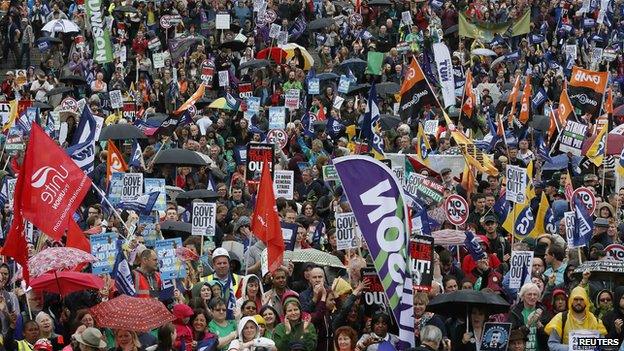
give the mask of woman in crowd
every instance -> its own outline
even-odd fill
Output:
[[[254,317],[250,316],[245,316],[238,322],[238,337],[229,344],[228,351],[277,351],[274,341],[268,338],[260,336],[260,328]]]
[[[283,321],[275,328],[273,336],[276,346],[279,351],[289,351],[292,343],[301,342],[303,345],[303,351],[312,351],[316,350],[317,338],[316,331],[310,320],[310,314],[303,315],[299,300],[296,296],[289,294],[284,297],[283,305],[284,315]]]

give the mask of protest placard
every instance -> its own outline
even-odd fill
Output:
[[[166,200],[165,179],[163,178],[144,178],[144,192],[147,194],[157,191],[160,193],[154,205],[153,210],[162,211],[166,211]]]
[[[123,106],[123,99],[122,94],[120,90],[114,90],[109,92],[109,96],[111,104],[111,107],[114,109],[122,108]]]
[[[428,135],[433,135],[435,136],[437,134],[438,126],[439,123],[437,119],[435,120],[429,120],[425,121],[424,126],[424,133]]]
[[[566,124],[562,132],[560,139],[559,150],[565,153],[569,152],[577,156],[581,156],[582,145],[585,138],[586,137],[587,125],[570,120],[567,120]]]
[[[121,201],[126,201],[134,199],[138,196],[143,194],[143,173],[123,173],[122,182],[123,182],[123,186],[121,194]]]
[[[217,15],[216,13],[215,23],[216,29],[219,29],[226,30],[230,29],[230,14],[228,13],[218,13]]]
[[[165,66],[165,62],[167,55],[164,53],[154,53],[153,56],[153,66],[155,69],[164,68]]]
[[[269,107],[269,129],[284,129],[286,122],[286,112],[285,107],[280,106],[278,107]]]
[[[481,340],[480,347],[480,351],[507,351],[508,346],[511,327],[511,323],[485,322],[483,329],[483,336]]]
[[[293,251],[295,248],[298,226],[296,223],[292,223],[280,222],[281,229],[285,247],[285,250]]]
[[[566,240],[568,244],[569,248],[576,248],[576,246],[574,246],[574,240],[575,212],[573,211],[566,211],[568,212],[564,212],[564,219],[566,236]]]
[[[433,278],[434,240],[432,236],[416,235],[410,240],[409,247],[409,259],[412,275],[412,281],[414,289],[421,291],[430,291]]]
[[[156,230],[157,219],[153,216],[140,215],[138,225],[143,227],[142,235],[145,240],[145,245],[148,247],[154,247],[157,239],[158,241],[160,234]]]
[[[290,110],[294,110],[299,109],[300,99],[300,90],[298,89],[290,89],[285,92],[285,107],[289,109]]]
[[[405,11],[401,13],[401,23],[404,25],[410,26],[414,24],[413,23],[410,11]]]
[[[444,186],[431,179],[428,178],[423,175],[414,172],[410,172],[405,181],[404,190],[410,194],[419,198],[426,204],[428,205],[441,203],[444,197]]]
[[[281,25],[280,25],[273,23],[270,27],[269,36],[271,39],[275,39],[278,37],[281,30]]]
[[[106,233],[90,235],[89,238],[91,249],[91,254],[98,259],[92,263],[92,273],[96,275],[105,274],[110,274],[113,268],[116,256],[117,250],[116,246],[117,234],[110,232],[112,233]]]
[[[511,255],[509,279],[509,284],[510,288],[515,289],[519,289],[525,282],[530,282],[532,269],[532,261],[534,253],[533,251],[519,251],[513,250]]]
[[[218,72],[219,80],[219,86],[221,87],[225,87],[229,86],[229,75],[228,71],[223,70],[225,71],[220,71]]]
[[[374,267],[368,266],[361,269],[361,280],[369,282],[369,288],[363,292],[365,313],[368,313],[368,315],[372,315],[374,311],[377,311],[381,306],[385,306],[387,300],[385,295],[383,286],[379,277]]]
[[[7,189],[7,194],[9,207],[12,209],[13,207],[15,188],[17,180],[16,178],[9,178],[11,179],[7,179],[7,185],[6,183]]]
[[[280,45],[285,45],[289,42],[288,41],[289,36],[288,31],[280,31],[277,37],[277,44]]]
[[[294,196],[294,172],[289,170],[276,170],[274,174],[274,179],[273,183],[275,195],[275,199],[276,198],[282,197],[288,200],[292,200]]]
[[[342,250],[360,247],[361,241],[361,235],[357,231],[357,225],[355,217],[353,213],[349,211],[349,213],[335,213],[336,227],[336,235],[337,249]]]
[[[155,250],[157,254],[159,270],[162,280],[177,279],[186,277],[186,266],[176,254],[176,249],[183,247],[182,242],[180,237],[178,237],[173,239],[157,240],[155,244]]]
[[[338,174],[334,165],[324,165],[322,168],[323,180],[327,182],[332,181],[340,181]]]
[[[214,236],[216,228],[216,203],[205,203],[193,202],[192,207],[192,227],[191,234],[201,236]]]
[[[350,83],[351,83],[351,79],[345,75],[341,75],[340,78],[338,88],[338,92],[346,94],[347,92],[348,94]]]
[[[591,343],[588,344],[589,339],[600,339],[600,334],[598,330],[577,329],[569,331],[568,340],[568,351],[591,351],[597,348],[604,349],[601,347],[591,346]],[[579,339],[583,339],[585,342],[579,342]]]
[[[117,172],[112,172],[111,179],[109,185],[109,189],[108,198],[109,202],[114,206],[118,204],[121,200],[121,198],[124,186],[124,182],[123,181],[125,173]]]
[[[321,94],[320,93],[320,80],[317,78],[312,78],[308,80],[308,94],[315,95]]]
[[[246,98],[247,106],[247,111],[249,111],[257,114],[260,110],[260,99],[261,98],[252,96]]]
[[[248,183],[259,183],[261,175],[263,163],[266,158],[269,163],[271,175],[273,175],[274,163],[273,161],[274,157],[274,147],[272,144],[254,143],[250,143],[247,145],[246,158],[246,173],[245,178]]]
[[[506,184],[506,200],[521,204],[525,202],[526,195],[527,181],[527,169],[518,166],[508,165],[506,167],[507,186]]]

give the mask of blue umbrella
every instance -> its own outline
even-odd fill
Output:
[[[367,62],[361,59],[357,58],[352,58],[344,61],[340,64],[340,68],[345,71],[347,71],[347,69],[351,69],[351,71],[363,71],[367,66]]]
[[[320,81],[327,80],[338,79],[339,77],[340,76],[335,73],[331,72],[327,73],[322,73],[315,76],[315,78],[319,79]]]

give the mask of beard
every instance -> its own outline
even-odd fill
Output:
[[[581,313],[585,310],[585,306],[573,305],[572,307],[573,311],[577,313]]]

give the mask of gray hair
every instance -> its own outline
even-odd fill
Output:
[[[525,294],[529,291],[533,289],[536,290],[540,295],[540,291],[541,291],[537,284],[530,282],[525,284],[520,288],[518,295],[521,300],[523,300]]]
[[[433,343],[437,345],[441,342],[443,336],[442,331],[436,326],[432,325],[428,325],[424,327],[423,327],[420,332],[420,337],[422,342],[428,342]]]

